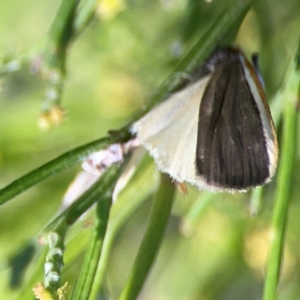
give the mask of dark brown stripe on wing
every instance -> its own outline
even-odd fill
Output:
[[[221,188],[238,189],[246,189],[252,186],[263,184],[269,176],[269,161],[261,119],[255,102],[250,90],[246,79],[241,64],[237,56],[219,65],[215,70],[203,96],[200,107],[199,116],[196,157],[196,170],[197,174],[204,178],[207,183]]]

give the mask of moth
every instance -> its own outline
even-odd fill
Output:
[[[149,152],[154,159],[160,171],[167,173],[177,182],[187,182],[199,188],[214,191],[245,191],[251,188],[269,183],[276,170],[278,157],[278,147],[276,134],[272,118],[265,94],[262,80],[255,56],[251,63],[239,47],[228,47],[214,51],[201,67],[194,74],[190,83],[155,107],[139,120],[134,123],[131,129],[139,141]]]

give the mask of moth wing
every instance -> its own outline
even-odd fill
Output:
[[[199,109],[203,93],[211,76],[206,76],[181,91],[177,92],[168,99],[156,107],[133,125],[132,132],[136,134],[141,143],[149,152],[154,159],[160,171],[167,173],[175,180],[181,182],[185,181],[195,185],[201,188],[205,187],[200,178],[196,173],[195,161],[197,137],[198,125],[198,119]]]
[[[268,154],[267,142],[269,139],[265,133],[263,122],[266,117],[266,113],[259,110],[258,105],[263,100],[257,99],[259,95],[254,96],[250,89],[248,81],[245,76],[243,68],[238,59],[219,68],[215,72],[204,94],[200,109],[198,133],[197,152],[197,170],[199,175],[203,175],[207,183],[223,189],[233,189],[244,190],[255,186],[264,184],[271,177],[270,166],[270,157]]]

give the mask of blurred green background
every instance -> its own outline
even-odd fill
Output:
[[[100,1],[96,16],[86,29],[72,45],[67,62],[68,78],[64,90],[62,104],[68,114],[64,123],[45,132],[38,129],[37,122],[46,85],[43,79],[30,73],[28,67],[0,78],[0,188],[4,187],[13,180],[71,149],[106,135],[108,129],[116,129],[126,124],[134,113],[143,106],[188,50],[222,10],[233,1],[191,1],[185,0],[137,1],[108,0]],[[249,211],[250,193],[211,195],[188,186],[188,195],[177,194],[173,211],[161,250],[140,299],[200,299],[249,300],[261,298],[272,208],[272,201],[276,180],[272,180],[264,192],[262,215],[251,218]],[[33,299],[31,277],[44,249],[37,245],[37,239],[42,230],[57,213],[66,189],[80,169],[79,165],[33,187],[0,208],[0,299]],[[266,85],[266,91],[270,102],[280,87],[289,61],[294,54],[299,39],[300,17],[300,0],[264,0],[247,14],[235,41],[249,54],[255,51],[260,53],[262,71]],[[157,184],[157,172],[152,161],[130,184],[130,192],[120,195],[128,201],[138,193],[143,200],[137,210],[127,221],[115,240],[109,261],[109,266],[101,299],[116,299],[120,293],[146,227],[151,204],[151,196]],[[43,43],[61,1],[9,0],[1,3],[0,16],[0,57],[26,55],[27,51],[36,49]],[[300,228],[298,220],[300,216],[299,197],[299,150],[295,172],[282,275],[279,291],[279,299],[300,299]],[[91,227],[87,225],[88,215],[73,227],[67,239],[63,280],[74,285],[81,263]],[[36,278],[36,282],[43,280],[43,267],[40,263],[40,272]]]

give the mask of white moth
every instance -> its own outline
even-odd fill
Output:
[[[212,54],[202,67],[202,75],[180,91],[172,95],[166,100],[155,107],[133,125],[131,129],[139,141],[149,152],[154,159],[160,171],[167,173],[177,182],[187,182],[199,188],[214,191],[244,191],[255,186],[262,185],[270,181],[276,170],[278,151],[276,135],[268,105],[265,96],[257,66],[250,63],[240,49],[231,47],[218,50]]]

